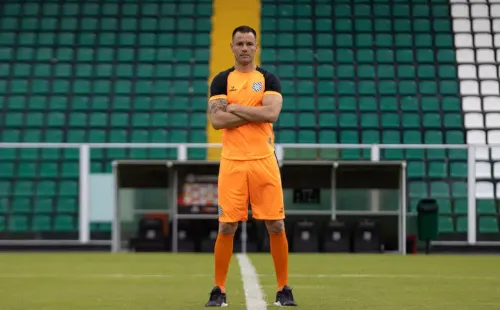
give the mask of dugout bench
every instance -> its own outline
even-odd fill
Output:
[[[286,161],[279,164],[287,209],[286,229],[291,252],[372,252],[397,251],[403,254],[407,251],[406,225],[408,213],[406,209],[406,175],[404,162]],[[113,225],[113,251],[131,250],[140,251],[149,249],[152,241],[160,250],[178,252],[211,252],[217,235],[217,189],[218,161],[132,161],[116,161],[113,166],[116,189],[115,219]],[[263,223],[253,221],[250,213],[248,222],[241,224],[235,237],[235,252],[256,252],[269,250],[269,239]],[[156,190],[159,199],[163,201],[162,208],[151,209],[148,205],[121,201],[124,191]],[[157,215],[158,220],[145,220],[151,213]],[[364,196],[364,201],[360,202],[359,197]]]

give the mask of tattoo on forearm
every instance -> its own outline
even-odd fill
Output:
[[[210,105],[210,114],[213,114],[220,110],[222,111],[226,111],[227,105],[227,100],[225,99],[215,99],[214,101],[213,99]]]

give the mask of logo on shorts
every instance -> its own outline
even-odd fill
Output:
[[[262,83],[263,82],[254,82],[252,86],[252,89],[257,92],[261,91],[263,86]]]
[[[219,204],[218,207],[218,215],[221,216],[223,215],[223,211],[221,206]]]

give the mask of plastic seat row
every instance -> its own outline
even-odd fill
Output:
[[[459,64],[496,64],[496,60],[500,55],[500,51],[496,51],[490,48],[461,48],[456,50],[456,59]]]
[[[105,64],[131,64],[138,61],[142,64],[148,64],[160,62],[166,69],[171,62],[191,63],[192,65],[206,63],[209,58],[209,53],[206,44],[199,39],[184,35],[179,35],[179,40],[171,42],[170,47],[160,47],[158,48],[146,47],[138,49],[134,48],[135,43],[130,43],[131,46],[123,45],[119,45],[119,47],[95,47],[95,43],[89,44],[93,46],[76,48],[70,47],[43,47],[37,48],[32,45],[27,47],[13,47],[9,44],[6,46],[0,46],[0,60],[7,62],[12,62],[15,60],[19,68],[26,67],[31,64],[37,68],[44,68],[51,67],[58,68],[63,67],[66,62],[73,64],[74,60],[78,62],[77,64],[88,65],[92,63],[103,64],[102,69],[106,69]],[[200,40],[201,48],[191,48],[187,45],[192,45]],[[72,46],[81,43],[72,41],[67,44]],[[199,37],[207,38],[207,34]],[[59,66],[56,64],[63,63]]]
[[[484,144],[489,143],[494,144],[498,144],[500,140],[500,130],[480,130],[472,129],[467,131],[467,142],[471,144]]]
[[[286,65],[280,65],[276,67],[276,71],[280,78],[285,79],[297,77],[298,78],[311,78],[316,77],[320,79],[333,79],[334,77],[343,78],[356,78],[360,79],[373,78],[379,78],[384,79],[397,78],[401,80],[411,79],[428,80],[433,80],[437,77],[444,80],[451,79],[456,79],[456,70],[454,66],[450,65],[443,65],[437,71],[435,65],[420,65],[416,67],[412,65],[389,65],[357,64],[358,65],[347,64],[339,65],[334,67],[331,65],[320,65],[315,68],[309,64],[297,65],[290,64]],[[273,55],[271,53],[266,55]]]
[[[409,197],[412,198],[432,197],[435,198],[449,198],[450,196],[458,198],[462,198],[467,197],[467,183],[462,181],[447,182],[445,181],[433,181],[429,182],[419,181],[409,181],[408,187]]]
[[[0,109],[5,108],[12,112],[24,111],[28,109],[33,112],[44,111],[50,116],[52,112],[59,112],[69,110],[77,112],[90,112],[113,111],[113,113],[128,112],[148,112],[153,111],[160,112],[206,112],[206,96],[177,96],[175,93],[173,96],[157,95],[153,94],[129,96],[125,95],[94,95],[90,94],[84,95],[75,95],[70,97],[61,95],[23,95],[8,95],[0,98]],[[459,103],[451,102],[445,106],[450,110]],[[427,110],[433,110],[437,108],[428,105]],[[375,99],[369,99],[374,102]],[[370,106],[374,103],[370,102]]]
[[[410,128],[427,129],[439,129],[444,128],[448,130],[463,128],[461,113],[450,113],[442,115],[434,113],[428,113],[421,115],[417,113],[405,113],[401,114],[388,112],[383,114],[366,112],[358,114],[346,112],[336,113],[323,113],[303,112],[299,113],[289,112],[283,112],[280,116],[278,123],[280,128],[295,127],[295,126],[306,127],[314,127],[318,126],[327,127],[335,127],[339,126],[344,129],[357,128],[378,128],[382,129],[399,128],[412,129]]]
[[[465,122],[465,126],[472,129],[477,128],[500,128],[500,113],[492,112],[490,113],[465,113],[464,118]]]
[[[55,112],[48,113],[36,112],[27,113],[17,112],[6,112],[5,117],[4,126],[9,127],[48,127],[71,126],[72,128],[85,127],[103,127],[107,128],[132,126],[135,128],[142,127],[155,128],[167,126],[174,127],[190,127],[196,129],[205,128],[207,120],[206,113],[189,113],[189,114],[178,112],[169,113],[165,112],[161,113],[157,112],[139,112],[131,114],[118,112],[114,113],[96,112],[92,113],[76,112],[71,113]]]
[[[4,215],[0,214],[0,232],[8,231],[11,232],[44,232],[48,231],[61,232],[65,232],[76,231],[78,222],[76,218],[70,215],[36,215],[32,217],[26,215],[16,214]]]
[[[73,79],[63,78],[52,80],[53,81],[40,78],[31,80],[21,79],[12,79],[9,81],[0,81],[0,92],[8,92],[13,95],[17,95],[24,94],[28,92],[37,95],[59,95],[71,93],[81,96],[87,96],[93,94],[104,95],[112,93],[118,95],[128,95],[132,94],[147,95],[155,94],[158,95],[184,95],[199,96],[206,95],[208,88],[208,84],[206,80],[196,79],[198,80],[175,80],[171,79],[153,80],[146,80],[120,79],[113,81],[108,78],[94,79],[83,79],[85,78]]]
[[[440,216],[439,221],[439,228],[441,233],[466,233],[468,229],[467,218],[466,216],[457,216],[455,221],[453,217],[447,216]],[[479,217],[478,224],[478,232],[486,234],[499,234],[499,222],[497,217],[491,216],[483,216]]]
[[[495,65],[491,64],[479,64],[475,65],[469,64],[463,64],[458,66],[458,76],[462,79],[474,79],[472,80],[479,79],[497,79],[499,75],[500,70]]]
[[[397,19],[393,20],[383,19],[378,19],[374,20],[367,18],[358,18],[354,20],[340,17],[333,20],[328,18],[323,18],[317,15],[315,20],[307,18],[296,18],[264,19],[260,29],[265,32],[269,31],[288,32],[308,32],[312,31],[319,32],[334,32],[339,34],[350,33],[363,33],[367,32],[371,33],[373,28],[378,34],[397,32],[395,33],[412,33],[429,35],[431,30],[439,33],[443,33],[447,36],[450,35],[449,30],[451,26],[450,20],[446,18],[437,18],[433,20],[416,18],[412,21],[405,19]]]
[[[464,161],[447,162],[437,161],[424,162],[422,161],[409,161],[407,168],[407,176],[410,178],[426,178],[426,177],[439,179],[440,178],[445,178],[449,177],[456,178],[467,178],[467,163]]]
[[[263,47],[308,47],[312,46],[314,41],[317,47],[322,48],[332,47],[343,48],[390,48],[395,45],[401,48],[415,48],[420,49],[422,54],[426,54],[434,49],[434,38],[430,35],[423,35],[415,40],[411,33],[397,34],[381,34],[373,35],[368,33],[352,35],[348,34],[338,35],[334,35],[327,33],[318,33],[315,35],[303,33],[280,33],[279,35],[269,34],[264,34],[261,41]],[[450,43],[453,43],[453,36],[449,35],[443,35],[437,38],[441,41],[436,42],[436,48],[443,49],[443,54],[441,57],[445,58],[445,52],[449,51],[450,47]],[[430,57],[428,54],[420,57]]]
[[[165,129],[161,128],[128,129],[94,129],[87,127],[82,127],[82,129],[70,129],[66,131],[59,129],[49,129],[45,130],[39,129],[26,130],[22,131],[20,129],[6,130],[0,133],[0,138],[5,142],[17,142],[22,140],[28,142],[73,142],[77,143],[84,142],[120,142],[124,143],[129,141],[140,142],[163,143],[178,143],[185,142],[202,143],[206,138],[206,132],[205,128],[201,129],[199,125],[197,129]],[[12,158],[11,153],[16,154],[16,152],[3,149],[0,159],[5,158]],[[38,150],[34,150],[30,153],[18,152],[22,158],[26,158],[21,154],[33,154],[29,156],[39,156]],[[52,156],[49,149],[39,150],[42,155]]]
[[[317,96],[317,99],[313,97],[300,95],[286,98],[286,103],[282,108],[282,112],[311,112],[318,111],[319,113],[340,111],[340,113],[347,112],[356,111],[360,113],[369,112],[398,112],[407,113],[405,112],[415,113],[419,112],[426,113],[437,113],[446,115],[450,112],[461,112],[461,104],[459,98],[455,96],[437,98],[436,96],[407,96],[398,98],[394,97],[358,96]]]
[[[169,32],[186,31],[210,32],[211,23],[210,22],[210,17],[204,16],[199,18],[187,17],[170,18],[165,16],[160,18],[156,17],[141,17],[123,16],[120,18],[113,17],[93,18],[87,18],[80,22],[75,18],[67,16],[61,17],[23,17],[19,19],[13,18],[7,18],[0,23],[5,30],[14,31],[20,28],[26,31],[32,31],[61,32],[82,31],[82,34],[89,36],[92,31],[108,31],[112,32],[125,31],[133,32],[138,30],[148,32],[158,32],[171,31]],[[6,32],[7,36],[10,33]]]
[[[288,62],[311,63],[315,62],[319,63],[330,64],[336,63],[350,65],[354,62],[364,64],[386,64],[399,65],[419,63],[432,63],[436,60],[445,65],[454,64],[456,60],[454,50],[450,48],[444,48],[440,49],[435,52],[429,48],[399,48],[395,50],[387,48],[379,48],[373,49],[373,46],[366,47],[346,48],[337,48],[333,49],[332,46],[317,46],[313,49],[308,43],[303,46],[286,47],[276,46],[275,43],[269,46],[265,45],[262,51],[262,61],[266,63],[266,66],[272,65],[276,62],[281,64]]]
[[[18,177],[16,182],[8,182],[4,176],[2,176],[2,185],[8,190],[2,193],[3,196],[10,192],[15,196],[20,197],[30,197],[34,196],[49,197],[57,196],[70,198],[76,196],[78,191],[78,184],[77,179],[72,179],[70,178],[66,179],[62,178],[61,180],[55,179],[50,180],[43,178],[36,182],[31,175],[29,178]],[[9,175],[10,178],[14,173],[14,167]],[[5,175],[6,171],[1,172]]]
[[[37,162],[23,161],[17,164],[9,162],[0,161],[0,177],[8,177],[15,174],[20,178],[30,177],[49,178],[55,178],[59,177],[66,178],[73,178],[78,177],[79,171],[79,165],[77,161],[71,162]],[[9,184],[11,183],[3,180],[2,184]]]
[[[265,3],[262,7],[262,15],[265,19],[278,16],[290,16],[296,18],[315,16],[320,17],[353,18],[353,20],[357,20],[361,18],[367,18],[371,17],[375,19],[380,18],[402,18],[409,22],[409,19],[414,19],[432,17],[435,19],[442,18],[448,18],[450,10],[448,3],[441,0],[429,5],[423,1],[412,3],[401,2],[392,4],[382,2],[373,4],[361,3],[354,3],[351,1],[339,1],[334,4],[330,3],[314,3],[314,5],[300,3],[299,1],[292,1],[292,3],[279,3],[275,1],[262,1]]]
[[[148,80],[173,79],[184,79],[192,77],[197,78],[207,77],[209,70],[208,65],[204,64],[191,65],[189,64],[179,64],[175,66],[170,65],[156,66],[152,64],[143,64],[135,66],[131,64],[126,64],[114,65],[103,63],[95,64],[87,63],[77,64],[76,66],[69,63],[59,63],[54,65],[44,64],[32,65],[28,63],[14,64],[16,65],[3,64],[1,69],[4,70],[0,73],[3,77],[12,76],[17,78],[24,77],[24,78],[33,77],[37,78],[42,77],[68,78],[74,76],[77,78],[103,78],[107,77],[112,78],[139,78]]]
[[[397,82],[393,79],[381,80],[377,82],[370,78],[366,78],[361,80],[355,79],[352,75],[352,80],[348,79],[340,79],[336,82],[327,80],[318,80],[317,84],[310,80],[306,80],[302,81],[285,79],[282,80],[283,92],[284,95],[310,95],[317,94],[321,96],[331,95],[352,96],[358,95],[363,96],[394,96],[398,95],[403,96],[415,96],[419,95],[428,96],[439,93],[445,96],[452,96],[457,94],[459,88],[457,80],[425,80],[417,81],[408,79]]]
[[[36,196],[32,198],[22,197],[15,197],[11,199],[4,199],[4,203],[0,204],[0,214],[5,213],[21,214],[26,213],[34,213],[38,214],[51,213],[74,213],[78,211],[78,204],[75,198],[52,198]],[[0,188],[6,188],[2,181],[0,184]]]
[[[450,199],[446,199],[438,198],[436,200],[439,207],[438,211],[441,214],[447,214],[466,215],[468,212],[468,204],[467,199],[461,198]],[[476,202],[477,214],[482,215],[496,215],[498,212],[498,206],[495,200],[478,199]],[[417,206],[420,199],[412,199],[410,208],[412,212],[417,212]]]
[[[87,1],[83,3],[61,3],[57,1],[49,1],[41,3],[36,1],[28,1],[25,3],[5,3],[3,9],[3,15],[10,18],[23,17],[39,17],[64,16],[68,18],[78,15],[83,15],[82,24],[89,23],[89,20],[93,20],[93,16],[106,17],[114,17],[118,14],[125,17],[135,17],[139,15],[146,17],[169,16],[181,16],[185,17],[200,16],[205,16],[210,17],[212,14],[212,8],[211,1],[191,1],[187,2],[172,0],[167,1],[149,0],[139,2],[135,1],[125,1],[125,3],[117,3],[123,1],[117,0],[101,2],[103,1]]]
[[[500,96],[464,96],[462,100],[463,111],[468,112],[479,111],[500,112],[500,105],[496,104],[500,100]]]
[[[489,162],[477,161],[475,164],[476,174],[476,178],[479,179],[489,179],[493,178],[498,179],[500,180],[500,157],[497,162]]]
[[[496,181],[492,181],[478,180],[476,183],[476,197],[479,199],[498,199],[499,196],[500,198],[500,182]]]

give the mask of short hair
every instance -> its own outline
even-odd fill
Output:
[[[255,39],[257,39],[257,35],[255,30],[251,27],[249,26],[243,25],[234,29],[232,33],[232,39],[234,39],[234,37],[237,32],[244,33],[251,33],[254,35]]]

